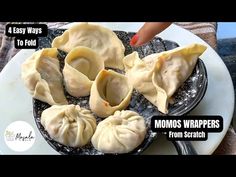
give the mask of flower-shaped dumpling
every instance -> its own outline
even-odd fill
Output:
[[[96,120],[90,111],[84,108],[82,108],[78,105],[55,105],[47,109],[42,112],[41,121],[41,123],[52,139],[53,139],[58,142],[68,146],[75,147],[80,147],[86,145],[90,140],[95,131],[96,127]]]
[[[65,59],[65,65],[63,69],[64,81],[67,92],[71,95],[76,97],[87,96],[90,94],[90,91],[93,81],[96,77],[100,70],[104,69],[104,61],[100,56],[100,55],[91,49],[86,47],[81,46],[75,48],[69,52]]]
[[[91,91],[90,98],[89,102],[91,110],[97,115],[100,117],[106,117],[111,115],[117,110],[122,110],[126,108],[129,104],[130,101],[133,88],[131,84],[128,81],[127,77],[112,70],[101,70],[97,76],[92,86]]]

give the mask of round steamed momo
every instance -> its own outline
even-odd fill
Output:
[[[110,116],[99,123],[95,132],[91,140],[92,143],[95,148],[100,151],[106,153],[126,153],[130,152],[140,145],[143,141],[145,137],[146,133],[146,125],[143,117],[141,116],[137,113],[133,111],[127,110],[123,110],[121,111],[116,111],[114,115]]]
[[[86,23],[80,23],[82,24],[77,24],[73,26],[64,32],[62,35],[55,38],[52,43],[52,47],[55,47],[66,52],[70,52],[72,49],[78,46],[84,46],[93,49],[95,52],[99,53],[105,62],[105,66],[108,67],[122,69],[124,68],[122,60],[124,57],[125,48],[123,44],[117,36],[113,31],[109,29],[99,25],[90,24]]]
[[[91,49],[86,47],[80,46],[75,48],[69,52],[65,59],[65,65],[63,69],[63,71],[65,87],[69,94],[76,97],[87,96],[90,94],[90,91],[92,84],[100,70],[104,69],[104,62],[100,55]]]
[[[80,147],[86,145],[90,140],[95,131],[96,127],[96,120],[90,111],[84,108],[82,108],[78,105],[64,105],[62,106],[56,105],[53,106],[47,109],[42,112],[41,121],[41,123],[52,139],[62,144],[73,147]]]

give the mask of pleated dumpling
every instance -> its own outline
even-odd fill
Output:
[[[55,38],[52,43],[52,47],[55,47],[60,49],[66,52],[69,52],[74,48],[78,46],[85,46],[92,49],[96,52],[100,54],[100,56],[104,59],[105,63],[105,66],[108,67],[114,68],[123,69],[123,65],[122,60],[124,57],[124,53],[125,49],[124,46],[120,40],[114,32],[107,28],[103,27],[99,25],[85,23],[81,23],[81,24],[74,25],[74,26],[65,31],[62,35]]]
[[[64,94],[63,86],[63,82],[62,75],[59,69],[59,62],[57,58],[58,53],[56,48],[47,48],[37,51],[22,64],[21,73],[23,81],[25,85],[34,98],[38,99],[51,105],[59,105],[68,104]]]
[[[58,142],[67,146],[76,147],[81,147],[87,144],[90,140],[95,131],[96,127],[96,120],[90,111],[84,108],[82,108],[78,105],[55,105],[47,109],[42,112],[41,121],[41,123],[52,139],[53,139]]]
[[[146,133],[146,125],[143,117],[141,116],[137,113],[133,111],[128,110],[124,110],[122,111],[117,111],[113,114],[115,115],[110,116],[99,123],[95,132],[95,133],[92,138],[91,141],[94,147],[98,150],[105,153],[126,153],[130,152],[140,145],[143,141],[145,137]]]
[[[101,70],[97,76],[93,84],[92,84],[89,103],[91,109],[94,113],[100,117],[106,117],[111,115],[117,110],[121,110],[126,108],[129,104],[131,97],[133,88],[132,86],[128,81],[127,77],[112,70]]]
[[[104,60],[100,57],[101,56],[91,49],[86,47],[81,46],[75,48],[69,52],[65,59],[65,65],[63,70],[64,80],[65,86],[68,93],[76,97],[87,96],[90,94],[90,90],[93,82],[100,70],[104,69]]]
[[[168,104],[171,97],[176,91],[187,79],[193,71],[197,62],[199,56],[206,50],[206,46],[199,44],[193,44],[185,46],[176,48],[174,49],[145,57],[142,61],[139,57],[137,51],[125,57],[123,61],[125,66],[126,75],[135,88],[142,94],[152,103],[157,106],[158,110],[163,113],[168,113]]]

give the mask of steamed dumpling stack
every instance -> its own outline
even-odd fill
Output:
[[[168,113],[168,104],[171,97],[175,92],[185,81],[191,74],[197,62],[199,56],[206,50],[206,46],[199,44],[192,44],[187,46],[179,47],[175,49],[159,53],[150,55],[146,57],[141,60],[139,57],[137,52],[134,52],[123,59],[124,64],[127,77],[137,91],[144,95],[150,102],[157,106],[158,110],[163,113]]]
[[[59,105],[68,104],[68,103],[65,97],[62,83],[63,83],[62,75],[59,69],[59,62],[57,58],[58,53],[56,48],[46,48],[36,52],[30,57],[22,64],[21,73],[22,78],[25,85],[33,97],[37,99],[47,103],[51,105]]]
[[[66,52],[69,52],[76,47],[80,46],[84,46],[90,48],[99,54],[101,57],[105,62],[105,66],[108,67],[120,69],[124,69],[122,61],[123,57],[124,59],[124,54],[125,48],[123,44],[119,39],[115,33],[111,30],[107,28],[97,25],[85,23],[81,23],[81,24],[74,25],[74,26],[65,31],[62,35],[55,38],[52,43],[52,47],[55,47]]]

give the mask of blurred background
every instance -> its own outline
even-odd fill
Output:
[[[234,86],[235,94],[235,101],[236,99],[236,22],[218,22],[217,25],[217,34],[216,32],[217,40],[217,51],[218,53],[222,58],[230,72]],[[236,130],[236,109],[234,112],[233,120],[232,125],[233,123],[234,130]]]
[[[230,38],[235,38],[236,36],[236,22],[218,22],[217,38],[219,39]]]

